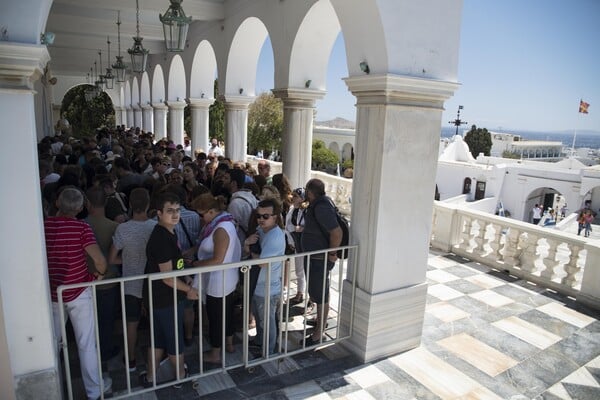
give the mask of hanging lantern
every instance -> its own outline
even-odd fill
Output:
[[[114,75],[112,74],[112,70],[110,67],[110,43],[111,43],[108,37],[107,36],[108,55],[107,60],[108,58],[108,66],[106,69],[106,74],[104,75],[105,87],[108,90],[113,89],[114,85]]]
[[[133,47],[127,50],[131,57],[132,67],[132,71],[135,72],[141,73],[145,72],[149,50],[145,49],[142,44],[143,39],[139,34],[139,0],[136,0],[136,37],[133,37],[134,43]]]
[[[120,11],[118,11],[118,18],[117,22],[118,30],[118,54],[116,57],[116,62],[112,66],[115,72],[116,76],[116,82],[125,82],[125,72],[127,68],[126,64],[124,64],[123,59],[121,55],[120,38],[120,27],[121,23],[120,18]]]
[[[186,16],[181,6],[182,0],[170,0],[170,6],[164,15],[159,14],[159,18],[163,26],[166,50],[169,52],[181,52],[185,50],[186,40],[188,31],[192,18]]]

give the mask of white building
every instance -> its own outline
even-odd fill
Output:
[[[536,203],[547,207],[556,207],[557,195],[561,203],[566,203],[570,211],[577,210],[585,200],[592,199],[592,209],[600,209],[600,166],[587,167],[575,159],[565,159],[559,162],[545,162],[480,156],[475,160],[464,156],[468,151],[468,147],[460,136],[455,136],[454,141],[449,144],[439,158],[436,182],[441,201],[452,199],[460,203],[468,202],[467,208],[494,213],[501,202],[512,218],[524,221],[531,221],[530,211]]]

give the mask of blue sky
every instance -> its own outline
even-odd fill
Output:
[[[455,119],[458,104],[465,106],[460,116],[470,124],[489,129],[547,131],[600,130],[600,0],[464,0],[461,27],[458,79],[461,86],[446,104],[441,126],[449,126],[448,121]],[[328,69],[327,96],[317,103],[317,120],[329,120],[338,116],[351,120],[355,119],[354,99],[341,79],[347,76],[343,38],[341,34],[332,51]],[[257,77],[257,94],[273,88],[273,57],[270,42],[266,42],[261,54]],[[578,114],[579,99],[590,103],[589,114]]]

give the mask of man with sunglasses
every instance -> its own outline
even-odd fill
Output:
[[[263,348],[263,353],[266,344],[269,354],[273,354],[277,343],[279,310],[282,286],[281,282],[282,270],[282,261],[260,264],[261,268],[252,300],[252,310],[256,320],[257,335],[254,342]],[[282,229],[281,205],[278,200],[270,198],[258,202],[256,215],[258,224],[257,232],[247,238],[244,242],[244,249],[246,253],[251,253],[253,258],[265,258],[283,256],[285,252],[285,235]],[[269,308],[268,321],[268,342],[265,344],[265,309],[268,303]],[[259,248],[254,244],[260,243]],[[269,281],[267,276],[270,271]]]

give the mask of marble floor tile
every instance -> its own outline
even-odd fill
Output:
[[[499,351],[472,337],[467,334],[463,333],[438,341],[437,343],[492,377],[518,364],[517,361],[505,355]]]
[[[439,319],[445,322],[450,322],[465,318],[470,316],[470,314],[450,304],[443,302],[439,302],[427,306],[426,311],[434,316]]]
[[[460,279],[458,280],[452,281],[444,283],[445,285],[462,293],[467,294],[477,292],[483,289],[479,286],[474,284],[464,279]]]
[[[578,328],[582,328],[590,324],[595,321],[595,319],[580,313],[576,311],[557,303],[552,302],[539,307],[537,309],[551,316],[562,320],[570,324],[577,326]]]
[[[492,307],[502,307],[515,302],[514,300],[499,294],[491,290],[483,290],[483,291],[472,293],[467,296],[469,296],[483,302],[488,305]]]
[[[199,396],[235,387],[236,385],[232,378],[227,374],[214,374],[209,376],[203,377],[196,380],[194,387]]]
[[[306,382],[292,386],[283,389],[284,394],[287,396],[288,400],[300,400],[308,398],[316,398],[312,396],[317,396],[324,393],[322,389],[314,380]]]
[[[457,264],[457,265],[445,268],[445,272],[447,272],[457,276],[461,278],[465,278],[476,274],[480,274],[481,272],[474,269],[461,264]]]
[[[566,338],[574,334],[578,331],[577,327],[568,323],[563,320],[554,317],[542,312],[538,309],[533,309],[518,315],[519,318],[544,329],[562,338]]]
[[[578,369],[574,372],[565,378],[560,382],[564,383],[568,383],[587,386],[596,387],[600,388],[600,385],[593,375],[589,372],[587,368],[583,367]]]
[[[509,333],[541,349],[544,349],[561,340],[561,337],[553,334],[537,326],[527,322],[517,317],[513,316],[499,321],[493,322],[492,325]]]
[[[416,380],[438,396],[443,399],[490,399],[501,400],[501,398],[469,377],[434,355],[422,347],[404,353],[390,358],[389,360],[412,376]]]
[[[505,284],[506,283],[498,279],[485,274],[478,274],[465,278],[465,279],[475,284],[480,286],[485,289],[491,289]]]
[[[452,281],[459,279],[456,275],[449,273],[442,269],[434,269],[436,270],[429,271],[426,273],[426,277],[431,280],[440,283],[444,283]]]
[[[555,384],[555,385],[548,389],[546,393],[549,393],[555,396],[560,399],[565,400],[574,400],[569,394],[562,384],[560,383]]]
[[[374,397],[364,389],[362,389],[357,391],[343,396],[337,399],[342,400],[379,400]]]
[[[457,298],[463,296],[464,294],[458,291],[441,284],[433,285],[428,287],[428,294],[445,301]]]
[[[434,257],[428,259],[428,265],[429,265],[433,267],[442,269],[448,267],[456,265],[456,262],[445,257]]]
[[[360,387],[365,388],[381,383],[390,381],[390,378],[382,372],[374,365],[369,365],[369,366],[360,368],[348,374],[348,377],[358,384]]]

